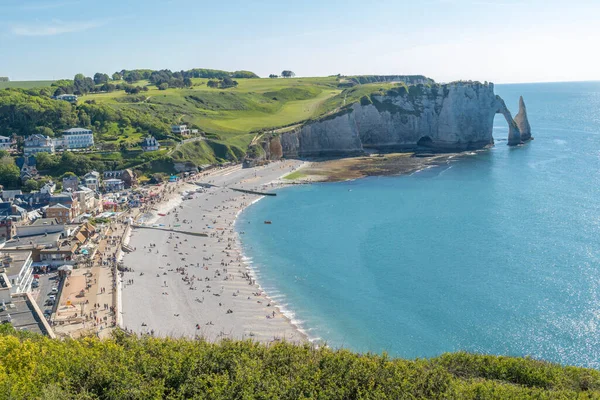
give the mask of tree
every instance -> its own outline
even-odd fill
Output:
[[[192,87],[193,85],[192,80],[188,77],[187,77],[183,79],[183,83],[185,87]]]
[[[93,80],[96,85],[107,83],[109,81],[109,77],[107,74],[101,73],[100,74],[99,72],[94,75]]]
[[[118,72],[116,72],[112,74],[112,80],[115,81],[121,80],[122,77],[121,76]]]
[[[30,179],[26,181],[22,187],[22,190],[25,192],[30,192],[34,191],[39,190],[38,182],[32,179]]]
[[[163,83],[161,83],[158,87],[159,90],[165,90],[169,88],[169,84],[165,82]]]
[[[281,72],[281,76],[283,76],[285,78],[294,77],[295,75],[296,74],[292,71],[288,70],[285,70]]]
[[[0,183],[4,188],[17,187],[19,186],[20,175],[20,171],[19,169],[11,157],[3,157],[0,161]]]
[[[270,73],[269,78],[278,78],[279,76],[275,74],[271,74]]]
[[[35,129],[36,133],[46,136],[50,137],[54,137],[54,132],[52,129],[45,126],[40,126]]]
[[[218,88],[219,84],[219,82],[215,80],[209,80],[207,83],[207,87],[214,88]]]

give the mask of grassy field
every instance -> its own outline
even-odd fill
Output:
[[[169,89],[161,91],[146,82],[137,82],[133,85],[147,85],[149,90],[136,96],[130,96],[121,91],[81,96],[81,101],[92,100],[119,108],[126,107],[134,107],[154,110],[175,123],[182,122],[196,126],[206,132],[218,135],[224,139],[260,130],[274,129],[303,121],[317,116],[321,111],[323,104],[329,99],[341,93],[335,78],[315,78],[271,79],[238,79],[239,87],[227,89],[214,89],[206,86],[207,79],[194,79],[192,89]],[[139,102],[140,96],[145,98]]]
[[[50,87],[53,82],[56,82],[52,80],[46,80],[42,81],[20,81],[0,82],[0,89],[11,88],[17,88],[28,89],[35,88]]]

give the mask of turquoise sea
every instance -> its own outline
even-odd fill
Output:
[[[600,82],[496,85],[495,92],[503,97],[513,115],[518,109],[518,95],[524,95],[535,140],[519,148],[506,147],[507,125],[501,116],[495,117],[495,147],[409,176],[368,178],[344,183],[304,185],[279,190],[277,197],[263,199],[244,211],[238,222],[245,254],[251,259],[260,284],[312,338],[320,338],[333,347],[343,347],[362,352],[385,352],[398,357],[427,357],[458,350],[507,355],[526,355],[567,364],[600,368]],[[264,225],[263,220],[273,220],[273,225]]]

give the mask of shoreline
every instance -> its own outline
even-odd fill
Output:
[[[199,183],[216,185],[202,190],[203,196],[198,196],[213,206],[212,210],[202,210],[205,214],[201,218],[206,225],[205,232],[211,232],[208,238],[194,238],[192,242],[198,245],[204,241],[204,247],[211,243],[210,249],[224,247],[219,243],[228,243],[221,253],[221,267],[235,264],[237,275],[227,274],[233,279],[242,277],[248,284],[245,291],[248,300],[252,298],[259,304],[266,303],[269,308],[262,310],[262,318],[268,310],[266,320],[261,321],[260,307],[253,307],[235,302],[235,308],[228,308],[235,316],[240,309],[244,318],[213,323],[212,317],[217,318],[214,307],[209,309],[203,306],[201,311],[192,311],[193,304],[181,289],[179,302],[169,299],[168,303],[174,307],[182,306],[188,318],[194,318],[200,315],[208,314],[210,319],[210,327],[219,330],[219,335],[215,335],[214,329],[209,333],[195,324],[199,332],[192,334],[188,328],[166,332],[163,327],[165,321],[159,322],[158,318],[145,312],[141,313],[144,318],[158,322],[148,324],[142,319],[142,328],[134,326],[141,321],[142,316],[131,318],[122,315],[132,311],[131,301],[138,301],[124,299],[130,285],[123,282],[129,282],[124,274],[119,278],[118,289],[119,309],[125,311],[118,316],[118,325],[125,329],[141,334],[154,333],[153,327],[158,324],[162,328],[156,332],[162,336],[180,337],[185,336],[201,336],[210,341],[217,341],[222,337],[234,337],[240,339],[250,338],[260,342],[269,342],[283,338],[290,341],[313,343],[323,339],[316,337],[310,337],[308,328],[303,325],[304,321],[295,320],[295,312],[282,303],[260,284],[260,270],[254,266],[252,258],[246,254],[241,237],[243,231],[238,228],[239,217],[248,207],[268,196],[227,191],[227,197],[222,194],[231,185],[239,188],[249,184],[254,186],[243,189],[276,190],[296,184],[324,182],[335,182],[335,180],[285,179],[288,175],[302,172],[329,162],[343,162],[348,159],[317,161],[281,160],[257,167],[242,170],[239,165],[211,171],[191,179],[189,183],[179,182],[170,187],[168,185],[163,189],[167,198],[154,205],[144,213],[139,214],[138,218],[145,226],[163,223],[165,228],[174,224],[172,217],[184,213],[190,204],[195,203],[201,208],[203,203],[196,199],[196,194],[193,200],[183,200],[182,193],[192,191],[202,187]],[[140,244],[151,243],[153,239],[161,237],[160,241],[168,243],[173,239],[173,235],[179,239],[177,234],[149,229],[139,230],[132,228],[126,238],[125,243],[137,242]],[[412,165],[410,169],[397,173],[380,175],[410,175],[429,168],[447,163],[455,157],[468,154],[457,153],[419,159],[418,168]],[[206,271],[215,266],[206,266],[215,254],[208,259],[195,252],[193,260],[198,268],[201,257]],[[236,290],[241,295],[241,288],[229,282],[221,282],[221,294],[226,290]],[[227,225],[219,225],[218,221],[232,206],[235,210],[230,219],[224,218]],[[151,302],[157,305],[151,309],[166,308],[163,303],[155,299]],[[276,168],[287,168],[292,165],[291,170],[272,175]],[[124,255],[124,262],[129,262],[137,257],[129,253]],[[270,318],[285,322],[274,327],[272,321],[267,322]],[[172,261],[173,253],[167,250],[167,255],[161,255]],[[140,265],[156,263],[157,259],[142,262]],[[217,279],[217,274],[211,278],[205,273],[204,280]],[[271,174],[269,179],[262,179],[265,172]],[[200,212],[189,214],[190,218],[199,216]],[[366,175],[344,180],[352,180],[370,176]],[[172,319],[167,313],[163,312],[165,319]],[[211,292],[211,285],[206,285],[206,291]],[[189,270],[191,265],[185,264],[185,271]],[[220,197],[212,202],[211,196]],[[194,229],[197,230],[197,224],[193,223]],[[179,316],[180,312],[175,312],[174,316]],[[167,272],[158,271],[166,276]],[[219,277],[219,265],[216,270]],[[223,254],[228,258],[225,262]],[[202,304],[206,296],[202,296]],[[208,215],[209,220],[203,220]],[[135,277],[130,272],[128,276]],[[219,308],[223,302],[218,302]],[[407,157],[403,153],[400,157]],[[195,301],[200,302],[197,296]]]
[[[140,230],[132,229],[129,240],[139,250],[125,255],[127,266],[145,272],[125,272],[121,282],[129,282],[133,279],[133,286],[125,283],[121,287],[124,315],[120,326],[137,333],[155,332],[161,336],[201,336],[210,341],[216,341],[222,337],[249,338],[263,342],[284,339],[295,342],[305,342],[309,339],[307,334],[293,322],[280,306],[256,281],[256,273],[243,251],[240,236],[235,224],[244,209],[266,196],[239,193],[228,190],[226,197],[222,194],[230,184],[239,188],[249,184],[266,189],[287,186],[281,178],[303,166],[306,162],[282,161],[268,166],[242,170],[239,166],[216,170],[193,178],[192,182],[213,184],[218,180],[226,180],[220,188],[202,190],[203,195],[195,195],[193,200],[182,200],[181,192],[189,188],[201,188],[195,185],[176,186],[168,198],[140,217],[146,225],[164,223],[166,227],[173,224],[172,217],[181,213],[184,218],[203,215],[202,219],[211,234],[206,238],[184,239],[190,244],[195,244],[196,253],[189,253],[195,269],[193,273],[201,275],[207,282],[219,276],[221,291],[213,294],[209,284],[202,292],[202,300],[196,297],[197,303],[212,302],[212,297],[206,298],[210,293],[217,296],[233,290],[233,301],[226,299],[218,302],[219,307],[201,307],[200,312],[190,312],[190,308],[197,305],[189,302],[189,295],[179,289],[178,294],[182,299],[178,302],[159,302],[153,310],[154,314],[161,308],[183,309],[173,314],[177,316],[187,314],[188,318],[196,318],[200,315],[208,315],[210,326],[200,328],[192,335],[189,329],[165,331],[166,324],[159,323],[157,317],[148,313],[147,306],[141,316],[129,317],[139,301],[129,298],[128,291],[137,285],[137,280],[143,280],[149,266],[145,266],[146,262],[136,262],[142,267],[134,267],[136,257],[140,257],[140,245],[162,235],[162,240],[169,243],[167,239],[181,236],[173,233],[148,229]],[[205,248],[211,243],[210,252],[222,249],[222,254],[214,253],[209,257],[202,257],[198,252],[202,242]],[[190,205],[204,208],[203,200],[214,209],[191,213]],[[228,320],[217,314],[222,303],[231,314]],[[162,256],[173,262],[172,252],[158,249]],[[143,329],[136,325],[140,317],[157,322],[152,324],[142,320]],[[198,271],[201,262],[205,271],[214,270],[216,274],[212,277],[208,272]],[[245,296],[251,301],[244,304],[236,299]],[[233,207],[234,211],[231,220],[223,213],[230,214]],[[241,276],[246,284],[235,283]],[[165,311],[162,316],[166,319],[172,319]],[[196,232],[199,227],[196,221],[193,225]],[[223,272],[227,273],[225,280],[220,276]],[[165,280],[165,287],[173,285]],[[191,270],[190,265],[186,265],[185,270]],[[237,269],[233,273],[226,268]],[[243,317],[235,318],[240,312]],[[233,179],[227,179],[230,174]],[[211,196],[219,198],[213,200]]]

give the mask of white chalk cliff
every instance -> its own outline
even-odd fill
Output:
[[[483,148],[493,143],[492,131],[495,113],[503,114],[509,127],[508,145],[516,145],[532,137],[524,103],[521,98],[519,113],[514,121],[503,100],[494,93],[493,83],[458,82],[449,84],[419,85],[410,86],[408,91],[404,88],[393,89],[384,94],[377,94],[363,97],[360,101],[336,113],[306,124],[299,128],[269,139],[276,142],[284,157],[340,156],[360,154],[369,148],[381,151],[393,151],[423,148],[439,151],[458,151]],[[270,156],[267,146],[263,146],[266,152]]]

